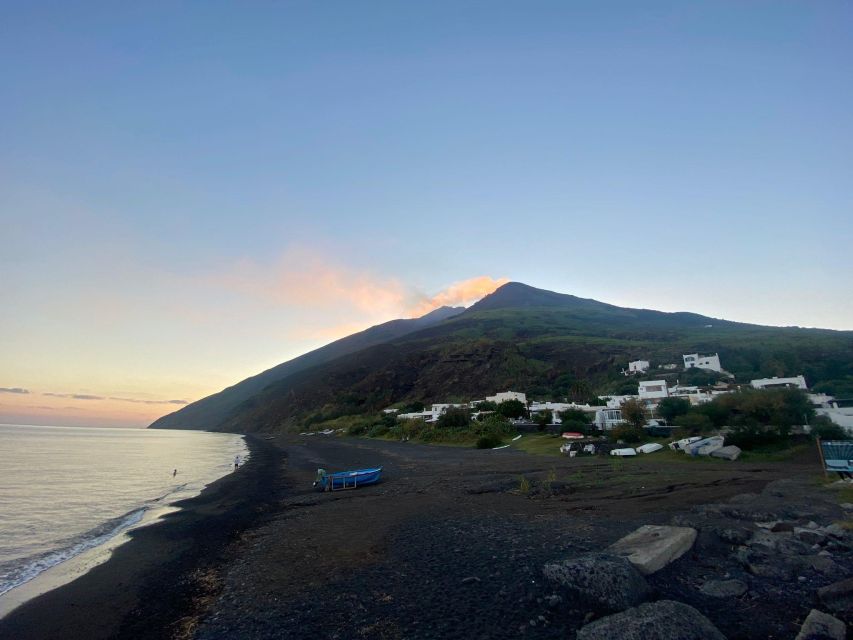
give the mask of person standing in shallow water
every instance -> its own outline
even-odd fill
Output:
[[[239,466],[240,462],[240,456],[238,455],[239,456],[235,456],[234,463],[234,470],[237,470]]]

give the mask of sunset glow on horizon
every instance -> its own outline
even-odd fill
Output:
[[[440,306],[468,306],[508,280],[627,307],[682,311],[759,324],[853,330],[851,289],[853,220],[853,83],[848,82],[853,8],[850,3],[634,2],[592,3],[458,3],[441,0],[428,3],[105,4],[83,10],[73,4],[12,2],[5,10],[0,56],[7,99],[0,102],[0,301],[0,422],[136,427],[326,343],[388,320],[420,316]]]

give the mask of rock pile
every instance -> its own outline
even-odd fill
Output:
[[[730,611],[739,607],[746,610],[768,598],[784,599],[792,609],[788,620],[756,620],[755,636],[793,637],[799,628],[798,640],[846,638],[846,627],[853,619],[853,578],[849,578],[853,564],[853,532],[849,528],[852,505],[840,505],[815,491],[814,487],[779,480],[767,486],[761,494],[742,494],[725,503],[702,505],[672,519],[673,526],[644,525],[612,545],[603,553],[593,553],[547,565],[543,571],[565,603],[574,603],[584,622],[577,635],[579,640],[657,638],[675,640],[725,637],[712,620],[737,635]]]

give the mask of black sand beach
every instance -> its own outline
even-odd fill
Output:
[[[251,460],[235,472],[211,484],[197,497],[178,503],[180,510],[166,515],[160,522],[131,532],[131,540],[115,550],[110,559],[72,582],[29,601],[0,620],[0,638],[30,639],[61,638],[169,638],[186,636],[195,612],[202,609],[211,595],[210,572],[227,560],[226,550],[235,538],[275,506],[281,490],[280,457],[277,448],[264,440],[248,437]]]
[[[832,490],[817,486],[818,466],[811,452],[789,462],[671,461],[549,458],[509,450],[488,451],[322,436],[251,439],[252,459],[243,469],[217,482],[165,522],[140,531],[105,564],[68,585],[34,600],[0,622],[0,637],[19,638],[512,638],[572,638],[582,624],[598,615],[570,599],[542,576],[543,564],[602,549],[642,524],[681,524],[701,531],[691,552],[647,579],[655,596],[685,602],[705,614],[729,638],[792,638],[815,602],[817,589],[853,573],[849,542],[833,542],[830,559],[804,546],[791,575],[758,575],[737,553],[759,531],[756,520],[776,518],[827,525],[845,517]],[[337,469],[384,465],[384,482],[354,491],[319,494],[310,489],[316,468]],[[709,597],[700,588],[711,579],[740,579],[749,589],[742,595],[725,598]],[[772,561],[786,567],[786,557]]]

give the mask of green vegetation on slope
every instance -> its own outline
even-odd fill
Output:
[[[719,353],[724,367],[743,382],[757,377],[804,374],[812,385],[825,388],[842,387],[853,379],[853,333],[810,329],[765,327],[729,322],[691,314],[628,309],[509,283],[463,313],[434,325],[300,370],[273,383],[246,400],[210,428],[237,431],[261,431],[300,428],[345,416],[372,414],[392,405],[473,400],[500,390],[516,389],[532,397],[594,401],[597,395],[635,389],[636,382],[620,374],[630,360],[641,358],[657,364],[680,363],[683,352]]]

